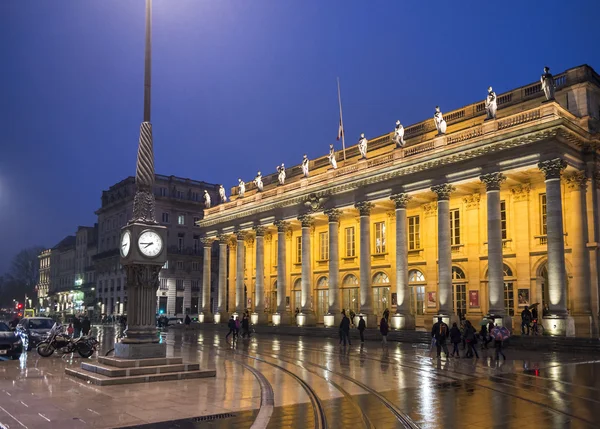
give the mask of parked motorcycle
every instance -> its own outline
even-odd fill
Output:
[[[37,349],[38,354],[43,357],[49,357],[56,351],[63,354],[77,352],[82,358],[89,358],[98,349],[98,341],[92,337],[82,337],[75,339],[66,334],[62,325],[55,323],[49,333],[47,338],[38,344]]]

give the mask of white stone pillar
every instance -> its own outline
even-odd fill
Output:
[[[488,287],[489,307],[488,314],[503,317],[507,314],[504,304],[504,277],[503,264],[501,219],[500,196],[500,186],[506,179],[502,173],[491,173],[480,176],[480,180],[486,185],[487,213],[487,228],[488,236],[487,240],[488,256]],[[503,326],[512,326],[509,320],[503,321]]]
[[[431,189],[437,196],[438,224],[438,291],[439,309],[438,314],[441,316],[452,317],[454,313],[452,298],[452,267],[451,244],[450,228],[449,205],[450,194],[454,189],[451,184],[434,185]]]
[[[254,228],[256,235],[256,249],[255,286],[255,311],[252,318],[259,324],[266,324],[268,320],[267,314],[265,313],[264,280],[264,238],[265,228],[262,226],[255,226]]]
[[[567,335],[574,335],[574,326],[573,319],[568,317],[566,298],[566,274],[564,248],[564,237],[562,207],[561,184],[560,180],[561,172],[566,166],[566,162],[561,158],[539,162],[538,167],[545,174],[547,219],[546,217],[547,231],[548,279],[549,311],[550,315],[544,318],[544,326],[550,334]]]
[[[316,324],[316,318],[313,310],[311,307],[312,281],[311,247],[311,242],[310,238],[311,232],[310,230],[313,224],[313,219],[310,215],[306,214],[298,217],[302,226],[302,235],[301,239],[302,245],[302,258],[301,281],[301,313],[305,316],[304,325],[308,326],[312,326]]]
[[[213,238],[202,238],[203,248],[203,272],[201,312],[203,316],[203,323],[211,323],[213,320],[213,316],[210,307],[210,295],[211,263],[211,254],[212,244],[214,240]]]
[[[372,297],[371,278],[371,251],[370,228],[370,213],[374,205],[366,201],[355,203],[355,208],[359,209],[360,221],[360,253],[359,257],[360,269],[359,291],[360,303],[360,312],[366,320],[367,326],[377,326],[377,320],[369,320],[369,318],[373,319]]]
[[[328,290],[328,304],[329,302],[328,312],[324,319],[326,326],[338,326],[341,319],[340,292],[339,283],[339,222],[342,211],[335,209],[327,209],[324,214],[328,216],[329,224],[329,267]]]
[[[408,254],[406,228],[407,220],[406,212],[408,203],[411,197],[405,193],[400,193],[389,197],[395,202],[396,212],[396,253],[395,257],[396,263],[396,288],[395,292],[397,301],[395,314],[392,317],[392,327],[395,329],[415,329],[414,317],[410,313],[410,294],[408,274]]]
[[[227,307],[226,303],[227,299],[227,248],[229,237],[221,234],[218,238],[219,244],[219,260],[218,283],[217,312],[218,316],[215,315],[215,323],[227,323],[228,319]]]
[[[236,266],[235,311],[240,319],[241,320],[242,315],[245,311],[244,292],[245,245],[246,233],[242,231],[236,232],[237,243]]]
[[[275,325],[279,324],[288,325],[291,323],[291,316],[286,310],[287,273],[286,270],[286,234],[290,227],[289,222],[280,220],[275,222],[278,231],[277,250],[277,311],[273,316],[273,324]]]

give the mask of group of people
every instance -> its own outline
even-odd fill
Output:
[[[495,359],[498,360],[500,355],[506,360],[506,357],[502,351],[503,341],[492,336],[492,331],[495,327],[494,323],[491,319],[487,324],[482,325],[479,333],[469,320],[463,320],[460,329],[455,321],[450,329],[440,316],[431,329],[432,345],[435,343],[438,358],[441,358],[441,351],[443,350],[447,358],[451,356],[460,358],[459,346],[462,342],[462,350],[467,349],[464,358],[479,357],[476,346],[479,341],[481,341],[481,349],[488,349],[488,344],[494,341],[495,351]],[[450,355],[447,345],[448,340],[454,347]]]
[[[67,330],[67,332],[70,336],[74,338],[78,338],[81,336],[89,336],[91,329],[91,322],[87,316],[82,317],[78,316],[74,316],[69,323]]]
[[[358,314],[359,322],[355,325],[356,314],[350,308],[349,312],[350,318],[346,314],[346,310],[342,310],[342,319],[339,328],[339,344],[345,346],[346,344],[351,345],[350,337],[349,335],[351,326],[355,326],[359,332],[361,343],[364,343],[364,333],[366,329],[366,323],[362,314]],[[387,335],[389,331],[389,309],[385,309],[382,317],[380,321],[380,332],[382,336],[382,344],[387,345]]]
[[[234,315],[231,316],[228,323],[229,332],[227,333],[225,339],[226,337],[226,341],[230,335],[233,335],[233,341],[237,340],[240,334],[241,329],[241,338],[246,338],[244,337],[251,338],[250,325],[250,316],[247,310],[242,316],[242,320],[240,321],[239,317],[234,317]]]

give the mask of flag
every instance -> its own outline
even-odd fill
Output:
[[[342,138],[344,134],[343,127],[341,119],[340,119],[337,138],[338,141]]]

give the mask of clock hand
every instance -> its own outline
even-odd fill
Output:
[[[145,248],[150,247],[148,246],[155,244],[152,242],[148,243],[143,243],[141,244],[145,244]]]

